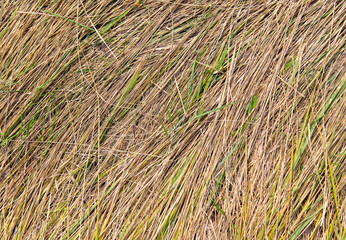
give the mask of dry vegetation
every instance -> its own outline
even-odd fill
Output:
[[[140,1],[86,0],[3,0],[1,5],[0,48],[0,239],[346,239],[346,136],[345,21],[346,1],[324,0],[279,1],[269,0],[216,1],[200,0],[144,0]]]

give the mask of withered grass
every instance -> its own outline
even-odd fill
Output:
[[[3,0],[1,5],[0,26],[0,239],[346,239],[346,130],[345,24],[346,2],[333,0],[258,0],[226,1],[193,0],[91,1],[27,0],[17,1]]]

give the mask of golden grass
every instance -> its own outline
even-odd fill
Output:
[[[6,0],[0,5],[0,239],[346,239],[346,168],[345,33],[346,5],[344,1],[314,0],[289,1],[257,0],[222,1],[196,0],[89,1],[33,0],[12,1]]]

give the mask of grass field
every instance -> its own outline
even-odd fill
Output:
[[[237,0],[233,1],[213,0],[2,0],[0,16],[0,239],[196,239],[346,239],[346,71],[345,26],[346,2],[334,0]]]

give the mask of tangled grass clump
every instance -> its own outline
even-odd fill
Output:
[[[328,0],[277,1],[271,0],[191,0],[89,1],[34,0],[6,1],[1,4],[0,23],[0,236],[4,239],[346,239],[346,130],[345,23],[346,1]]]

